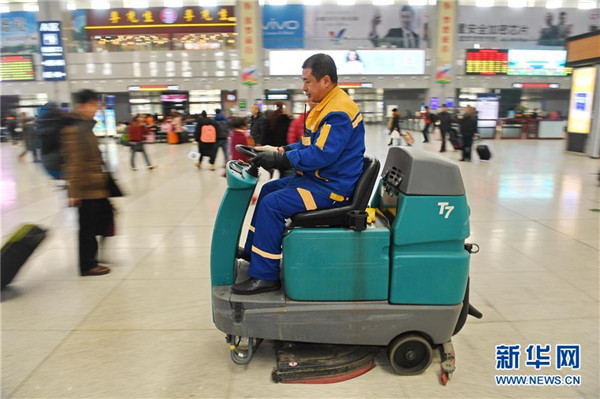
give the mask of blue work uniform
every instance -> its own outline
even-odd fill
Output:
[[[286,219],[297,213],[319,209],[325,209],[344,205],[350,200],[363,168],[365,145],[364,137],[365,133],[363,118],[358,107],[342,89],[336,86],[327,95],[309,114],[305,122],[303,139],[290,145],[286,155],[296,172],[295,176],[266,183],[261,190],[246,241],[245,251],[252,255],[248,273],[250,277],[262,280],[274,281],[279,280],[279,264],[282,257],[282,241]]]

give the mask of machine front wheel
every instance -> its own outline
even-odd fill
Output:
[[[401,336],[393,340],[388,346],[387,353],[390,364],[395,373],[399,375],[416,375],[421,373],[428,368],[432,361],[433,356],[431,346],[427,340],[421,336],[416,334],[410,334]]]

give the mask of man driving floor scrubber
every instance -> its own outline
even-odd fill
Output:
[[[253,159],[253,163],[266,169],[294,167],[297,175],[267,183],[262,187],[253,217],[242,257],[250,261],[248,273],[249,279],[233,285],[231,289],[234,294],[247,295],[280,289],[279,264],[282,257],[281,251],[286,219],[299,212],[340,207],[347,203],[362,172],[365,147],[363,118],[357,105],[338,85],[337,69],[334,60],[327,54],[315,54],[307,59],[302,66],[303,89],[310,102],[317,103],[306,119],[302,140],[284,147],[257,147],[258,155]]]

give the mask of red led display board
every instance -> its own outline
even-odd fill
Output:
[[[466,59],[466,74],[471,75],[506,75],[508,71],[508,49],[468,49]]]
[[[35,80],[35,76],[32,55],[0,55],[0,81],[26,81]]]

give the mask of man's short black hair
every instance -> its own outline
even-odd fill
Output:
[[[221,109],[215,109],[215,114],[218,114],[222,112]]]
[[[446,107],[448,106],[444,103],[440,106],[445,107]]]
[[[409,5],[405,5],[401,7],[401,12],[405,12],[406,11],[411,12],[414,17],[415,13],[413,7]]]
[[[87,89],[83,89],[73,95],[75,105],[76,104],[83,104],[87,103],[91,101],[100,101],[101,97],[99,93],[98,93],[93,90]]]
[[[392,111],[392,112],[396,112],[399,110],[397,108],[393,108]]]
[[[337,68],[334,61],[332,57],[326,54],[320,53],[313,55],[304,61],[301,69],[311,68],[311,73],[319,82],[324,76],[328,75],[333,83],[337,85],[338,81]]]
[[[233,117],[231,120],[232,128],[239,128],[243,127],[247,125],[246,122],[245,118],[237,117]]]

